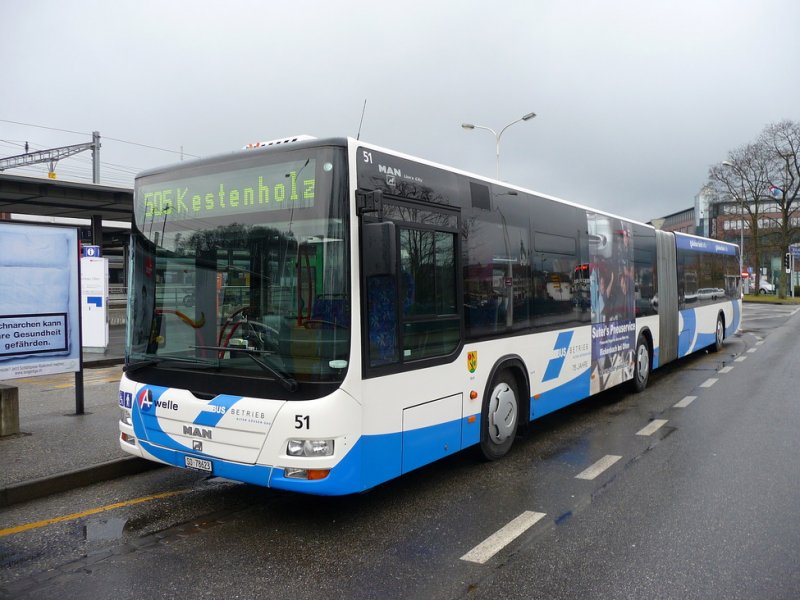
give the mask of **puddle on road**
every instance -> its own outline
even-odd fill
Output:
[[[100,519],[89,521],[84,527],[85,539],[88,541],[114,540],[122,538],[124,528],[128,520],[127,518],[109,518],[107,519]]]
[[[566,447],[561,447],[553,451],[542,456],[543,460],[554,460],[572,466],[579,466],[585,464],[591,450],[591,446],[588,439],[583,439],[572,443]]]
[[[565,512],[557,517],[554,521],[556,525],[562,525],[570,519],[573,515],[573,511],[570,510]]]

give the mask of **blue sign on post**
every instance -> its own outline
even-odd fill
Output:
[[[789,247],[789,249],[792,255],[796,258],[800,258],[800,246],[795,246],[793,245]]]
[[[101,254],[100,246],[94,245],[89,245],[85,246],[82,246],[82,256],[92,258],[100,258]]]

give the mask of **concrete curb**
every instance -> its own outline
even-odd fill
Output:
[[[135,457],[130,457],[113,460],[94,466],[11,485],[0,489],[0,507],[5,507],[45,497],[50,495],[67,491],[80,487],[121,477],[136,474],[165,466],[161,464]]]

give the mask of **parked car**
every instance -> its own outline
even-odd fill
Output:
[[[762,279],[760,282],[759,290],[759,294],[775,294],[775,289],[774,285],[769,282]]]
[[[697,295],[699,300],[716,300],[724,296],[725,292],[723,289],[717,288],[699,288],[697,291]]]

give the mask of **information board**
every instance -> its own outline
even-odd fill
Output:
[[[87,256],[80,259],[81,269],[81,305],[82,327],[82,343],[85,351],[105,351],[108,345],[109,335],[107,306],[108,302],[108,258],[92,258]]]
[[[78,371],[80,367],[80,342],[78,290],[78,229],[9,222],[2,222],[0,226],[0,380],[40,375]]]

